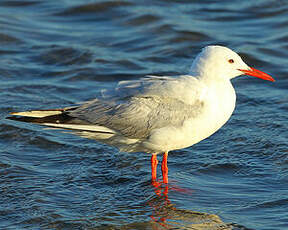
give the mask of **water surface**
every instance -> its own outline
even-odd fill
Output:
[[[0,229],[173,229],[288,229],[288,162],[287,131],[288,117],[287,70],[288,62],[288,3],[284,1],[257,0],[253,1],[173,1],[153,1],[57,0],[1,0],[0,5],[0,80],[1,119],[0,127]],[[237,93],[237,107],[230,121],[213,136],[189,148],[171,152],[168,159],[170,182],[168,186],[153,187],[150,181],[150,156],[144,153],[134,154],[123,153],[114,148],[90,140],[53,130],[47,130],[37,125],[13,122],[3,119],[12,111],[53,108],[72,105],[78,102],[88,100],[98,95],[101,89],[112,87],[120,80],[135,79],[148,74],[187,74],[193,59],[202,47],[210,44],[225,45],[240,53],[248,64],[269,73],[275,77],[276,83],[271,83],[254,78],[242,77],[233,80]]]

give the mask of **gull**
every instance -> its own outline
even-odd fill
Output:
[[[241,75],[248,75],[271,81],[275,81],[270,75],[251,67],[244,63],[240,56],[227,47],[219,46],[207,46],[202,49],[193,62],[188,75],[172,76],[147,76],[136,80],[120,81],[115,89],[103,91],[100,97],[76,106],[58,109],[38,110],[11,113],[8,119],[36,123],[53,128],[71,130],[76,134],[86,138],[90,138],[109,145],[117,147],[120,151],[129,152],[145,152],[151,154],[151,172],[152,182],[157,180],[157,154],[163,153],[161,168],[162,170],[163,183],[168,184],[168,173],[167,160],[169,151],[185,148],[191,146],[212,135],[226,123],[232,114],[235,107],[236,95],[230,80]]]

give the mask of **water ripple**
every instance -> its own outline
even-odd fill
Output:
[[[72,1],[2,0],[0,4],[1,12],[0,54],[1,104],[0,143],[1,147],[0,168],[0,229],[34,229],[170,229],[284,229],[287,224],[287,180],[288,176],[287,119],[288,104],[287,89],[287,52],[288,47],[287,16],[288,5],[286,1],[202,1],[175,0],[163,1],[111,1],[107,0],[91,1],[78,0]],[[202,47],[211,44],[222,44],[235,49],[249,65],[270,73],[277,80],[273,84],[254,78],[243,77],[233,80],[237,93],[237,107],[230,121],[212,137],[190,148],[171,152],[169,159],[169,186],[151,184],[149,155],[144,153],[134,154],[122,153],[113,148],[57,130],[44,130],[38,125],[11,122],[4,119],[10,112],[31,109],[57,108],[93,98],[100,94],[102,89],[113,88],[119,80],[136,79],[148,74],[176,74],[187,73],[193,59]]]

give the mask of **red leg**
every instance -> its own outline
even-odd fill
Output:
[[[168,156],[168,152],[165,152],[163,155],[161,167],[162,171],[163,183],[168,183],[168,169],[167,162]]]
[[[152,154],[151,159],[151,171],[152,181],[156,181],[157,175],[157,165],[158,163],[157,156],[156,154]]]

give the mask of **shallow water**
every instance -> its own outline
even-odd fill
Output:
[[[0,79],[1,120],[0,127],[0,229],[178,229],[288,229],[288,157],[287,134],[288,114],[287,74],[288,58],[288,2],[279,0],[231,1],[140,1],[124,0],[120,1],[48,0],[1,0],[0,5]],[[241,77],[233,80],[237,93],[237,107],[230,121],[220,130],[208,139],[189,148],[171,152],[168,159],[170,182],[168,186],[153,186],[150,182],[150,156],[144,153],[128,154],[90,140],[53,130],[46,130],[36,125],[15,122],[4,119],[9,112],[33,109],[57,108],[93,98],[104,88],[113,87],[118,80],[135,79],[148,74],[186,74],[193,59],[203,46],[209,44],[223,44],[239,52],[247,63],[273,75],[277,82],[272,83],[253,78]]]

